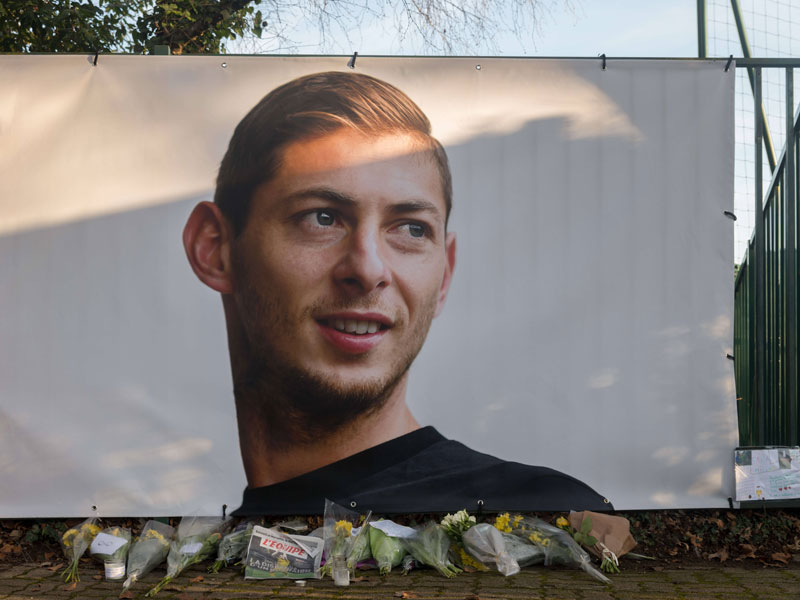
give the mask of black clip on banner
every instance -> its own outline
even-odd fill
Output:
[[[93,66],[97,66],[99,51],[95,51],[93,61]]]
[[[600,56],[602,60],[601,68],[603,71],[607,70],[606,55],[605,53],[604,53],[600,55]]]
[[[728,72],[732,63],[733,59],[733,54],[731,54],[728,59],[724,70],[726,72]]]
[[[354,52],[353,56],[350,58],[346,66],[354,70],[356,61],[358,54],[358,52]]]

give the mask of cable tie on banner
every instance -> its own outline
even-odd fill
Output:
[[[601,57],[602,61],[601,66],[601,70],[605,71],[607,68],[606,55],[605,53],[598,55]]]
[[[735,360],[735,359],[734,355],[730,354],[731,353],[726,353],[726,358],[730,360]]]
[[[97,66],[99,51],[96,50],[94,54],[93,63],[92,61],[93,66]]]
[[[733,59],[733,54],[731,54],[728,59],[726,63],[726,65],[724,69],[725,72],[728,72],[732,63]]]
[[[355,67],[356,60],[358,55],[358,51],[354,52],[352,57],[348,61],[347,65],[350,69],[354,69]]]
[[[727,211],[723,211],[723,214],[729,218],[734,221],[738,220],[737,219],[736,215],[733,212],[725,210]]]
[[[222,517],[224,520],[226,516],[227,504],[223,504],[222,507]]]

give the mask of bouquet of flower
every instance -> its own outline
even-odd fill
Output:
[[[502,532],[510,533],[539,547],[543,553],[545,566],[556,564],[581,568],[586,573],[604,583],[611,581],[592,565],[589,554],[580,547],[570,534],[535,517],[525,517],[518,515],[512,518],[506,513],[498,516],[495,522],[495,527]]]
[[[169,553],[170,543],[175,534],[175,529],[167,524],[150,519],[145,525],[140,535],[134,542],[128,555],[127,578],[123,584],[123,590],[127,590],[134,583],[164,561]]]
[[[403,539],[403,543],[407,551],[418,561],[434,568],[446,577],[450,578],[461,572],[459,568],[452,564],[448,558],[448,553],[450,546],[450,539],[444,528],[435,522],[431,522],[423,528],[419,530],[412,536]]]
[[[459,567],[467,571],[487,571],[488,567],[466,552],[463,541],[463,534],[476,524],[476,518],[469,515],[465,509],[452,514],[447,514],[442,520],[440,524],[452,541],[451,547],[452,557],[452,561]]]
[[[220,569],[234,561],[238,564],[243,561],[246,555],[250,539],[255,524],[251,521],[244,521],[237,526],[234,530],[223,537],[219,545],[217,553],[217,558],[213,565],[209,568],[209,572],[218,573]]]
[[[502,575],[509,576],[518,573],[520,568],[516,560],[507,552],[504,539],[500,531],[490,524],[482,523],[474,526],[465,531],[462,538],[464,549],[472,556],[483,564],[493,564]]]
[[[90,555],[96,560],[104,563],[105,570],[107,579],[122,579],[125,575],[125,561],[130,548],[131,534],[130,529],[119,527],[105,528],[96,535],[89,548]]]
[[[145,595],[149,597],[155,596],[166,585],[187,568],[215,555],[218,546],[222,538],[222,533],[229,523],[227,519],[212,517],[183,517],[179,525],[176,538],[170,545],[170,549],[167,559],[167,575]]]
[[[326,498],[323,523],[323,532],[325,563],[323,573],[332,574],[332,567],[334,563],[343,562],[346,568],[353,570],[361,556],[369,550],[368,537],[364,535],[371,516],[371,511],[362,517],[359,513],[345,508],[331,501]]]
[[[353,537],[352,546],[347,555],[346,565],[352,574],[359,564],[372,558],[371,548],[369,541],[369,535],[370,523],[367,522],[359,528],[353,528],[350,533]]]
[[[371,553],[377,564],[381,575],[388,575],[393,567],[399,566],[403,558],[407,554],[400,538],[415,534],[415,530],[395,523],[389,520],[381,520],[376,522],[371,522],[369,529],[369,540]]]
[[[69,564],[60,574],[65,577],[65,582],[76,581],[80,580],[78,573],[78,561],[100,531],[100,527],[96,525],[97,519],[93,517],[87,519],[77,527],[69,529],[61,536],[61,544]]]

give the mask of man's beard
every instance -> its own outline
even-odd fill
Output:
[[[248,425],[271,450],[280,451],[299,445],[307,445],[325,439],[361,419],[374,414],[382,409],[405,376],[421,348],[432,320],[435,303],[426,308],[423,322],[418,324],[404,354],[393,360],[384,377],[346,383],[312,372],[286,360],[284,354],[270,343],[273,331],[290,331],[299,325],[291,321],[284,306],[277,299],[265,297],[251,287],[240,298],[239,308],[248,344],[247,366],[234,380],[234,393],[238,411],[243,412]],[[335,312],[353,309],[371,310],[375,303],[365,299],[357,307],[354,302],[342,302],[340,306],[325,306],[326,310]],[[320,312],[319,307],[309,307],[299,319],[299,323]]]
[[[271,449],[280,450],[299,445],[305,445],[322,440],[338,432],[359,419],[374,414],[384,407],[388,399],[406,374],[414,357],[410,358],[385,381],[373,380],[345,387],[308,372],[294,365],[281,364],[272,357],[255,358],[243,376],[233,383],[238,410],[245,409],[252,425]]]

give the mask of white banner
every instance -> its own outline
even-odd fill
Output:
[[[457,263],[448,299],[411,371],[408,399],[416,420],[481,451],[513,461],[556,468],[584,481],[622,509],[723,507],[734,494],[732,452],[738,441],[732,361],[733,225],[722,212],[733,208],[733,69],[725,72],[724,61],[610,60],[605,71],[596,60],[359,57],[356,70],[395,84],[424,110],[449,156],[455,190],[449,229],[458,234]],[[180,234],[194,204],[213,197],[215,175],[235,125],[266,92],[300,75],[331,70],[346,71],[346,57],[166,57],[100,56],[97,66],[86,56],[0,56],[0,481],[0,517],[78,517],[96,511],[102,516],[213,514],[238,506],[246,482],[239,451],[225,324],[219,295],[199,283],[186,260]]]

